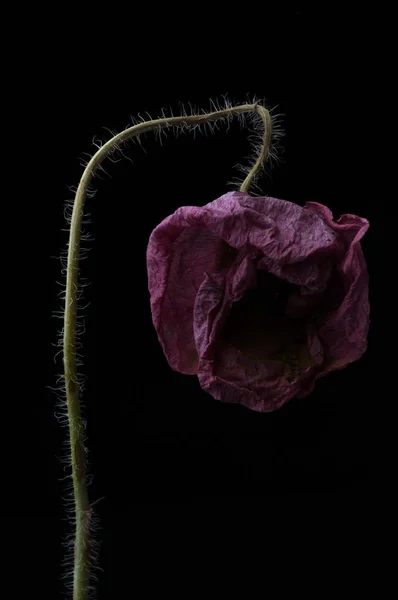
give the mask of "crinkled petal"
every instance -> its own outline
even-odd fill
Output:
[[[328,371],[345,365],[360,357],[365,350],[369,318],[367,269],[359,241],[368,228],[368,222],[354,215],[343,215],[336,223],[329,208],[310,202],[304,208],[286,201],[268,197],[255,198],[239,192],[231,192],[202,207],[183,207],[167,218],[152,232],[147,249],[148,280],[153,321],[168,362],[174,369],[186,373],[197,373],[201,387],[222,401],[241,403],[254,410],[265,412],[276,409],[295,396],[306,396],[313,388],[315,379]],[[308,343],[303,350],[303,356],[296,355],[301,367],[289,371],[283,363],[270,359],[268,355],[259,358],[247,355],[220,336],[232,307],[249,289],[256,286],[256,269],[265,270],[297,286],[297,290],[290,299],[287,309],[291,316],[302,316],[312,309],[324,294],[339,300],[317,330],[310,327],[307,332]],[[268,334],[267,344],[278,343],[278,324],[269,322],[265,330]],[[340,287],[339,291],[330,293],[330,286],[337,276]]]
[[[344,214],[335,223],[331,211],[326,207],[317,203],[307,203],[306,207],[320,215],[337,234],[344,246],[344,252],[341,260],[336,267],[336,273],[341,279],[343,291],[343,298],[341,303],[324,322],[320,328],[319,332],[323,345],[327,350],[327,360],[324,367],[325,372],[344,367],[348,364],[359,359],[366,351],[369,326],[370,309],[368,291],[369,281],[367,267],[360,242],[369,227],[369,222],[365,219],[354,215]]]
[[[196,374],[198,359],[193,333],[193,307],[198,289],[207,271],[213,271],[216,267],[217,259],[222,249],[221,240],[205,227],[198,225],[190,225],[190,220],[199,209],[195,207],[183,207],[162,222],[151,234],[147,250],[147,261],[148,281],[153,322],[166,357],[171,367],[181,373]]]

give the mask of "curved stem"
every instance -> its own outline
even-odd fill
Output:
[[[272,119],[269,111],[259,104],[255,104],[254,109],[258,112],[262,119],[264,126],[264,133],[262,149],[255,164],[240,187],[240,192],[248,193],[251,185],[254,179],[261,169],[267,160],[272,140]]]
[[[238,115],[246,112],[257,111],[264,121],[264,145],[256,163],[241,186],[241,191],[246,192],[268,155],[272,132],[272,122],[268,110],[257,104],[246,104],[206,114],[165,118],[141,123],[119,133],[102,146],[90,160],[82,176],[75,197],[70,228],[68,252],[64,323],[63,357],[69,427],[76,523],[74,578],[73,585],[73,600],[87,600],[88,594],[90,550],[90,526],[91,510],[87,493],[84,439],[84,429],[82,423],[77,378],[76,347],[77,295],[78,283],[78,263],[82,218],[87,191],[96,169],[117,145],[146,132],[185,123],[191,124],[212,121],[231,115]]]

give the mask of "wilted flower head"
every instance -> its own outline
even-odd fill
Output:
[[[360,242],[369,225],[367,220],[354,215],[343,215],[336,222],[327,206],[311,202],[302,207],[291,202],[268,197],[253,197],[241,192],[230,192],[202,207],[185,206],[178,209],[155,228],[150,237],[147,252],[147,263],[152,319],[165,355],[171,367],[182,373],[197,375],[202,388],[218,400],[242,404],[256,411],[269,412],[279,408],[292,398],[306,396],[313,388],[316,379],[332,370],[339,369],[360,358],[366,349],[369,321],[368,276]]]

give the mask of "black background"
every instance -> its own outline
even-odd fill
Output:
[[[143,151],[137,144],[124,149],[130,160],[103,164],[108,174],[95,179],[96,196],[85,204],[91,221],[88,230],[94,239],[81,273],[90,283],[84,294],[86,332],[82,338],[86,384],[82,400],[87,424],[89,472],[94,476],[88,492],[100,518],[101,566],[100,598],[115,597],[129,580],[130,561],[119,553],[124,543],[137,555],[159,546],[161,535],[143,543],[148,524],[169,522],[173,515],[187,513],[189,526],[207,511],[221,519],[226,509],[236,513],[243,505],[259,515],[270,514],[270,504],[285,501],[291,507],[303,498],[314,506],[351,502],[365,511],[380,494],[376,402],[386,403],[378,376],[382,361],[377,342],[380,302],[377,291],[382,283],[381,256],[384,210],[369,183],[372,171],[369,114],[364,98],[378,98],[355,21],[337,31],[326,21],[299,9],[280,17],[280,37],[274,43],[259,42],[261,55],[246,47],[244,32],[212,49],[212,61],[192,60],[176,40],[175,54],[166,58],[160,45],[149,53],[144,43],[134,48],[134,61],[122,65],[109,54],[87,78],[78,79],[78,62],[63,54],[55,69],[50,67],[50,48],[46,48],[42,74],[36,72],[40,109],[35,128],[40,135],[42,168],[34,178],[48,193],[34,192],[36,241],[41,254],[40,269],[31,280],[39,302],[29,330],[36,342],[26,367],[34,372],[34,395],[23,401],[29,427],[21,438],[28,449],[18,461],[20,492],[5,500],[5,522],[11,517],[30,523],[32,549],[40,542],[45,548],[50,582],[60,589],[62,541],[66,534],[64,466],[66,431],[55,418],[58,400],[51,388],[62,371],[61,354],[55,360],[57,332],[62,323],[52,315],[62,308],[59,258],[67,243],[63,213],[65,201],[74,196],[67,187],[77,185],[82,173],[80,162],[84,152],[93,154],[92,138],[109,139],[109,128],[120,131],[130,123],[130,115],[159,116],[162,107],[179,114],[179,102],[210,109],[209,99],[221,100],[223,94],[240,103],[255,95],[283,116],[282,160],[258,182],[264,194],[296,202],[317,201],[329,206],[337,219],[342,213],[354,213],[371,221],[362,245],[370,274],[371,322],[368,351],[359,362],[319,380],[313,393],[305,399],[294,399],[276,413],[258,414],[243,407],[220,403],[202,391],[196,378],[172,372],[166,361],[151,321],[145,259],[146,245],[153,227],[181,205],[204,205],[232,188],[227,182],[240,175],[233,165],[244,163],[250,149],[246,131],[235,122],[228,133],[223,127],[212,136],[168,135],[161,146],[151,133],[142,138]],[[320,51],[319,42],[330,25],[333,35]],[[90,60],[81,61],[90,70]],[[342,34],[349,40],[343,47]]]

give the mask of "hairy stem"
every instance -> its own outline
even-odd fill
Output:
[[[251,185],[255,177],[261,170],[267,159],[272,140],[272,119],[268,110],[259,104],[254,104],[253,109],[257,111],[261,117],[264,125],[264,131],[263,144],[259,155],[255,164],[245,179],[240,188],[240,192],[248,193]]]
[[[73,588],[73,600],[87,600],[88,594],[90,551],[90,525],[91,511],[88,496],[86,478],[84,431],[81,414],[77,375],[76,346],[77,299],[78,279],[78,264],[82,218],[87,191],[96,169],[103,161],[118,145],[143,133],[184,123],[191,124],[213,121],[228,116],[255,111],[259,113],[264,123],[264,143],[260,154],[254,166],[239,189],[247,194],[253,180],[267,158],[272,136],[272,122],[268,110],[257,104],[245,104],[201,115],[182,116],[153,120],[136,125],[119,133],[102,146],[90,160],[81,178],[75,197],[70,228],[68,252],[64,323],[63,355],[70,440],[76,524],[75,539],[75,554]]]

